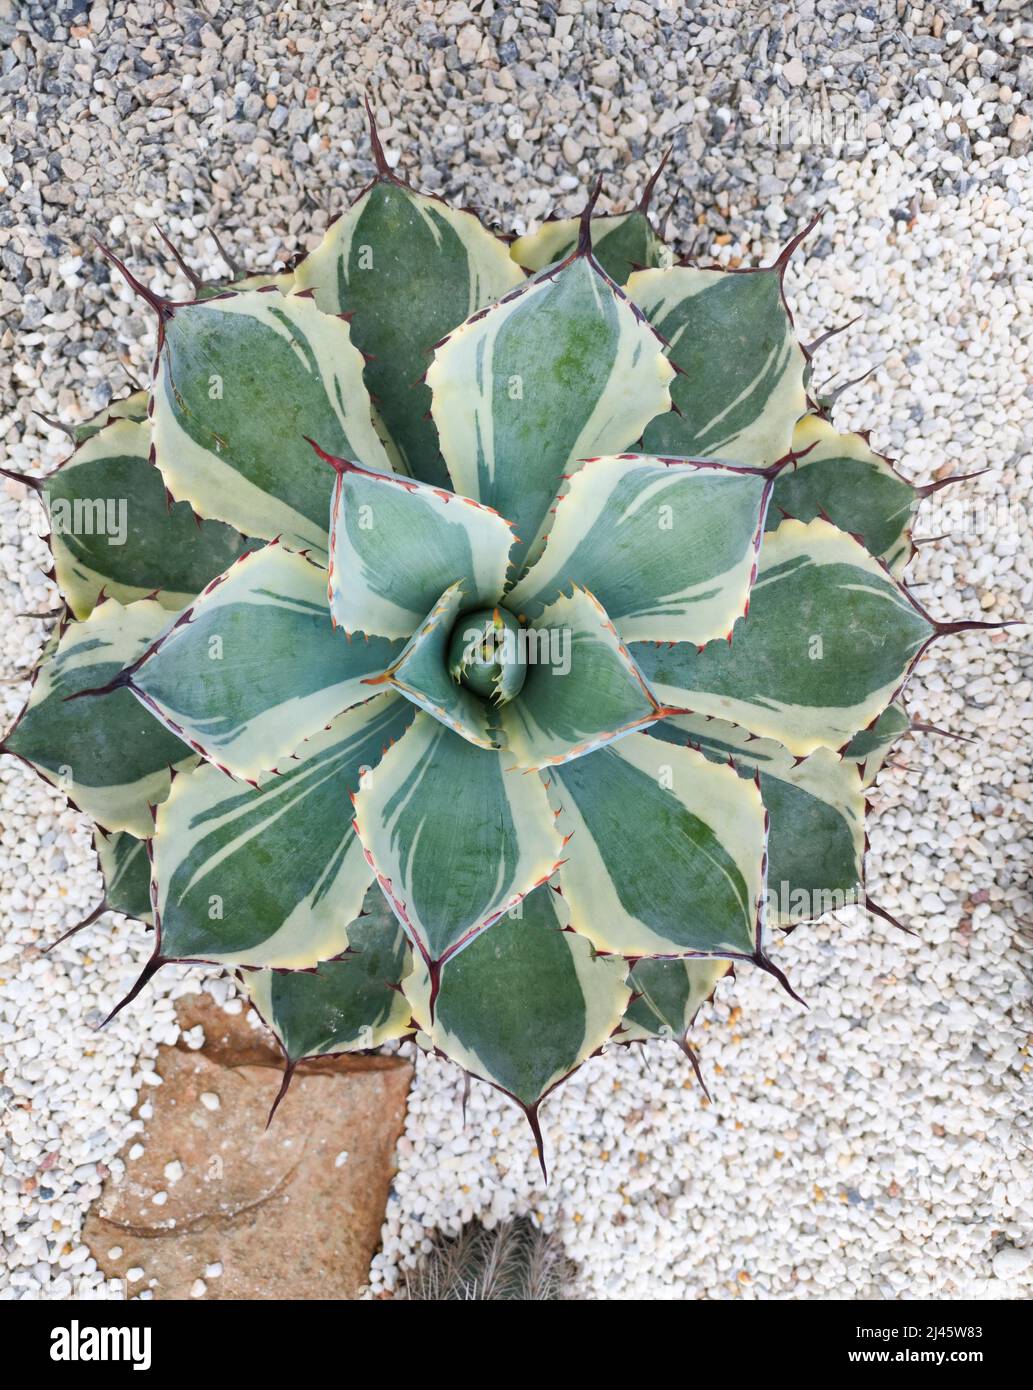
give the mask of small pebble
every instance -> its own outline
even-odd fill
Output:
[[[994,1275],[1001,1279],[1012,1279],[1026,1272],[1033,1264],[1033,1248],[1021,1249],[1006,1245],[996,1252],[992,1261]]]

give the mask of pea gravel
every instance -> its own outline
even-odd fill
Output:
[[[308,247],[370,170],[359,102],[371,90],[387,149],[416,182],[520,232],[554,208],[575,212],[598,171],[615,206],[635,195],[666,142],[675,150],[659,191],[680,248],[726,264],[763,262],[819,207],[825,216],[789,272],[788,293],[805,337],[863,315],[817,356],[818,382],[871,376],[842,395],[836,422],[862,428],[917,481],[986,468],[986,474],[927,501],[919,531],[947,538],[921,549],[910,575],[938,617],[1020,618],[1033,595],[1029,508],[1033,477],[1031,116],[1033,112],[1033,29],[1018,0],[917,5],[836,0],[674,6],[643,0],[377,4],[0,2],[0,341],[6,362],[0,420],[3,466],[34,473],[66,456],[66,441],[31,413],[78,420],[146,369],[151,322],[91,249],[90,232],[119,247],[159,291],[186,291],[151,228],[158,221],[199,271],[221,271],[210,227],[253,269]],[[677,1049],[622,1050],[588,1065],[548,1101],[543,1117],[553,1179],[544,1189],[523,1118],[478,1082],[462,1127],[457,1073],[421,1057],[371,1292],[391,1290],[437,1228],[529,1212],[558,1234],[580,1271],[575,1292],[592,1298],[1028,1298],[1033,1289],[1029,843],[1031,686],[1026,628],[945,639],[911,687],[915,714],[975,741],[913,737],[879,780],[872,834],[871,895],[919,933],[910,939],[854,911],[792,935],[777,957],[811,1008],[806,1013],[755,972],[724,984],[696,1034],[715,1100],[706,1106]],[[213,974],[160,974],[142,1001],[99,1034],[93,1027],[134,978],[149,950],[142,928],[110,917],[45,957],[39,948],[94,905],[100,888],[84,820],[9,758],[0,764],[0,1052],[0,1298],[119,1298],[79,1239],[84,1213],[135,1127],[129,1113],[154,1090],[156,1047],[177,1040],[172,998],[201,979],[221,998],[230,988]],[[5,724],[17,713],[55,601],[36,503],[14,482],[0,483],[0,703]]]

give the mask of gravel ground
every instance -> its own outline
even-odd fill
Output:
[[[920,5],[824,0],[779,4],[422,3],[405,5],[95,3],[0,4],[0,265],[0,344],[13,363],[0,406],[3,462],[29,473],[58,462],[67,446],[29,411],[75,420],[121,390],[120,364],[144,371],[151,323],[90,249],[91,230],[130,252],[158,289],[182,289],[150,228],[158,219],[198,268],[216,269],[212,225],[253,268],[307,246],[370,170],[358,102],[370,87],[388,148],[418,182],[520,231],[554,207],[575,210],[600,169],[614,204],[633,195],[666,141],[676,150],[662,186],[679,246],[729,263],[762,261],[819,206],[826,216],[790,273],[789,294],[805,336],[862,313],[862,322],[821,349],[818,381],[873,375],[841,398],[836,423],[866,428],[915,480],[987,467],[984,477],[926,503],[920,531],[948,538],[922,549],[910,573],[937,616],[1020,617],[1033,595],[1031,326],[1033,30],[1016,0]],[[793,935],[777,956],[811,1007],[806,1014],[756,972],[726,984],[697,1035],[715,1101],[707,1107],[675,1048],[626,1051],[590,1064],[555,1095],[543,1115],[553,1177],[543,1190],[524,1120],[478,1083],[462,1130],[455,1071],[422,1058],[372,1290],[391,1288],[434,1226],[531,1210],[558,1232],[580,1268],[579,1292],[593,1297],[1028,1297],[1033,1290],[1029,841],[1031,680],[1022,663],[1025,629],[945,639],[912,685],[916,714],[976,741],[915,737],[880,780],[872,836],[872,896],[918,931],[911,939],[851,912]],[[100,890],[84,821],[10,759],[1,763],[0,1212],[1,1298],[118,1297],[79,1242],[82,1216],[131,1131],[130,1110],[151,1083],[156,1046],[176,1040],[172,998],[185,979],[159,976],[144,1002],[97,1035],[92,1027],[135,975],[150,949],[139,927],[109,918],[46,958],[38,947],[94,905]],[[47,627],[40,615],[55,605],[35,504],[11,483],[0,489],[0,721],[14,717]]]

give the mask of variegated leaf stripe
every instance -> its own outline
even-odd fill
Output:
[[[631,652],[658,697],[667,703],[729,720],[758,735],[777,739],[798,757],[822,747],[839,748],[875,718],[896,695],[935,630],[882,567],[858,542],[824,521],[806,523],[787,521],[765,537],[748,617],[736,627],[730,644],[711,643],[701,652],[688,643],[666,648],[634,643]]]
[[[296,289],[293,271],[263,271],[234,280],[229,283],[202,284],[196,293],[196,298],[202,301],[217,298],[230,290],[237,292],[275,287],[285,295]]]
[[[438,349],[427,375],[442,452],[457,491],[489,505],[513,522],[519,539],[510,558],[515,567],[538,554],[539,533],[544,537],[559,484],[576,459],[624,450],[638,439],[649,419],[670,408],[669,382],[673,373],[654,334],[624,297],[595,267],[589,256],[577,255],[461,325]]]
[[[653,734],[660,740],[689,744],[714,761],[732,760],[742,776],[759,777],[761,795],[769,816],[767,879],[768,922],[782,924],[819,918],[823,913],[856,901],[863,877],[865,800],[859,766],[827,748],[819,748],[801,762],[776,741],[756,738],[729,722],[694,715],[673,717],[654,727]]]
[[[402,979],[412,971],[412,955],[404,931],[386,903],[376,883],[367,891],[362,914],[347,927],[348,951],[343,958],[322,963],[315,971],[250,970],[243,973],[243,982],[255,1007],[279,1040],[289,1061],[375,1048],[410,1032],[410,1006],[399,988]]]
[[[763,474],[687,460],[624,456],[590,459],[576,472],[556,509],[556,517],[540,558],[511,591],[507,602],[512,609],[533,618],[573,580],[590,590],[599,599],[624,641],[640,640],[705,642],[726,635],[746,608],[772,482]]]
[[[696,960],[668,960],[643,958],[635,963],[628,977],[629,986],[639,996],[631,1001],[624,1017],[619,1041],[632,1041],[652,1037],[664,1037],[676,1040],[684,1038],[701,1006],[709,999],[719,981],[731,969],[730,962],[710,959]]]
[[[326,596],[326,570],[275,542],[243,557],[205,589],[197,601],[167,628],[127,676],[135,694],[198,753],[238,777],[251,780],[266,771],[341,712],[375,694],[364,680],[383,671],[400,651],[402,643],[357,634],[349,638],[331,628]]]
[[[73,428],[74,442],[78,445],[83,444],[112,421],[123,419],[138,422],[146,421],[148,413],[149,395],[146,390],[140,389],[119,400],[111,401],[91,418]]]
[[[562,811],[560,822],[569,839],[560,876],[561,889],[571,906],[571,925],[599,950],[628,955],[753,957],[759,947],[764,884],[765,812],[757,785],[739,778],[731,767],[714,765],[692,749],[663,743],[642,733],[632,733],[609,747],[550,770],[552,798]]]
[[[296,969],[307,968],[340,954],[350,943],[349,926],[360,913],[371,874],[351,823],[350,797],[412,721],[411,706],[389,694],[342,714],[261,779],[257,788],[240,785],[208,763],[175,782],[168,800],[159,809],[153,846],[153,874],[162,958]]]
[[[44,483],[42,494],[51,524],[51,544],[58,587],[76,618],[86,618],[103,593],[125,604],[152,594],[164,608],[177,612],[189,603],[206,583],[232,563],[246,549],[260,545],[218,522],[198,521],[187,503],[170,504],[160,472],[150,462],[150,431],[147,425],[120,418],[93,433]]]
[[[563,845],[539,778],[506,772],[504,755],[477,747],[421,711],[405,737],[391,749],[355,798],[356,827],[383,888],[422,956],[431,963],[448,957],[554,871]]]
[[[470,1072],[504,1090],[526,1108],[533,1108],[546,1094],[606,1042],[618,1024],[630,997],[625,980],[627,965],[619,958],[598,956],[586,940],[564,929],[564,901],[546,885],[529,895],[514,913],[508,914],[443,965],[432,1019],[430,976],[421,960],[403,986],[414,1016],[435,1047]]]
[[[663,716],[663,711],[628,654],[603,608],[588,591],[574,586],[571,594],[556,599],[521,636],[528,644],[527,676],[520,693],[498,713],[508,765],[535,769],[579,757]]]
[[[911,728],[910,720],[901,702],[895,702],[887,707],[870,726],[856,734],[843,750],[843,757],[858,764],[864,785],[869,786],[874,782],[884,764],[895,742]]]
[[[637,209],[626,214],[593,217],[590,223],[592,254],[608,276],[622,286],[634,271],[671,264],[671,253],[654,231],[647,214]],[[511,245],[510,254],[517,263],[532,272],[540,271],[570,254],[578,246],[581,218],[565,218],[545,222],[537,231],[518,238]]]
[[[523,272],[510,260],[507,245],[487,231],[473,214],[451,209],[439,200],[413,192],[393,180],[379,179],[329,228],[321,244],[298,265],[294,274],[299,288],[312,287],[318,306],[328,313],[349,312],[354,343],[371,358],[366,364],[366,378],[392,452],[409,475],[439,486],[449,486],[434,427],[426,417],[431,395],[422,380],[434,344],[461,322],[523,281]]]
[[[108,684],[126,664],[136,661],[168,620],[169,615],[156,601],[144,600],[125,607],[109,599],[97,607],[84,622],[70,624],[41,665],[25,709],[2,743],[2,750],[19,756],[103,828],[147,837],[152,830],[151,806],[162,801],[169,792],[171,766],[186,767],[195,761],[190,750],[123,689],[105,695],[72,700],[67,697]]]
[[[513,536],[511,525],[491,509],[456,494],[395,475],[375,474],[337,459],[338,475],[332,503],[330,562],[330,605],[334,621],[348,631],[359,629],[388,637],[410,637],[450,582],[463,580],[470,607],[492,607],[502,595]]]
[[[794,337],[792,323],[782,296],[781,269],[744,272],[696,269],[679,267],[636,272],[627,283],[629,295],[669,345],[668,356],[682,371],[670,388],[676,410],[656,420],[644,431],[643,448],[651,454],[701,458],[718,458],[745,465],[767,466],[785,456],[790,448],[794,426],[806,407],[804,384],[805,355]]]
[[[485,749],[498,749],[500,740],[491,726],[491,715],[488,704],[454,681],[448,669],[447,650],[453,627],[461,611],[470,608],[461,582],[457,581],[445,591],[392,666],[383,675],[369,680],[371,686],[387,683],[414,704],[469,741]]]
[[[836,431],[829,422],[810,414],[797,423],[791,447],[798,458],[777,476],[767,522],[768,529],[776,528],[784,514],[806,522],[822,515],[841,529],[857,536],[872,554],[883,561],[893,574],[899,578],[911,554],[910,528],[918,497],[916,490],[894,470],[886,458],[874,452],[861,435]]]
[[[246,535],[267,539],[278,537],[325,554],[328,542],[329,474],[306,441],[309,436],[328,452],[389,472],[390,464],[372,424],[370,400],[362,378],[363,361],[342,319],[321,313],[310,298],[269,287],[174,307],[165,322],[153,386],[152,425],[157,464],[173,497],[189,501],[200,515],[228,523]]]
[[[129,833],[106,834],[97,828],[94,833],[94,843],[104,883],[104,901],[107,907],[124,915],[147,922],[152,922],[150,893],[151,871],[146,842]]]

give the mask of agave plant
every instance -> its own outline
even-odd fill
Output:
[[[782,286],[796,238],[767,269],[699,268],[674,259],[650,220],[649,194],[628,214],[557,220],[511,243],[390,171],[374,129],[375,177],[310,254],[284,273],[196,289],[188,303],[160,299],[102,247],[157,316],[152,380],[76,432],[76,449],[48,478],[26,478],[49,510],[55,579],[67,607],[3,750],[25,760],[95,822],[108,906],[152,924],[154,953],[123,1005],[167,962],[230,966],[284,1049],[287,1082],[300,1060],[411,1037],[515,1098],[536,1131],[542,1098],[606,1044],[685,1037],[697,1009],[734,963],[749,962],[786,980],[769,958],[770,936],[863,895],[865,793],[894,739],[909,729],[900,691],[932,639],[966,625],[937,623],[901,583],[921,495],[862,435],[838,432],[811,392],[811,350],[799,343]]]

